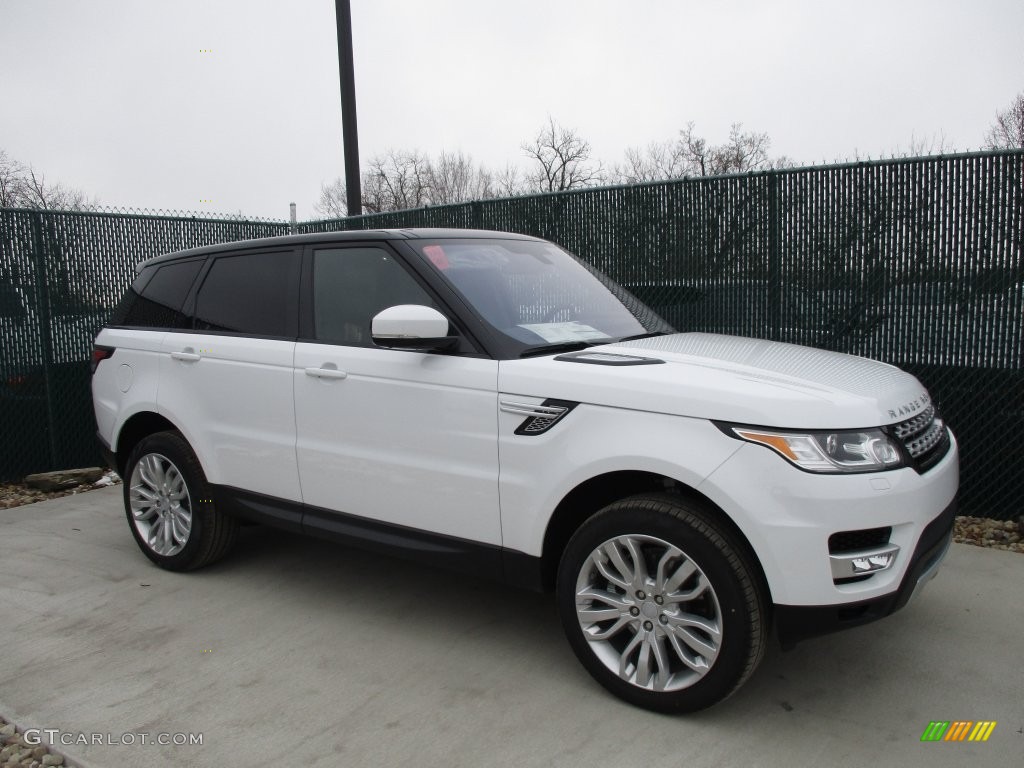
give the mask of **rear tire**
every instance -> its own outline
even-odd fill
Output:
[[[234,544],[237,534],[238,521],[216,509],[210,488],[195,453],[179,432],[165,431],[147,436],[138,443],[131,453],[125,467],[124,504],[127,518],[136,542],[145,555],[160,567],[173,571],[185,571],[200,568],[222,558]]]
[[[764,594],[745,550],[709,508],[668,494],[635,496],[610,505],[586,521],[571,539],[560,560],[556,597],[563,626],[574,652],[591,675],[612,693],[630,703],[658,712],[681,713],[706,708],[730,696],[753,672],[763,656],[767,640],[767,612]]]

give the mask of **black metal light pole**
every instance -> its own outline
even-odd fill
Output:
[[[346,191],[348,216],[362,215],[356,108],[350,4],[349,0],[335,0],[337,29],[342,117]]]

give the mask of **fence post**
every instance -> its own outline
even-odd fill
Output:
[[[46,406],[48,440],[50,455],[51,469],[58,468],[58,460],[56,440],[56,423],[54,411],[52,379],[51,375],[52,357],[51,308],[47,277],[47,252],[43,224],[43,212],[34,210],[30,216],[33,239],[33,252],[35,271],[35,282],[36,304],[38,313],[39,341],[42,354],[42,365]]]
[[[768,294],[770,325],[770,338],[781,341],[784,298],[782,287],[782,268],[780,226],[779,176],[777,171],[771,170],[768,175]]]

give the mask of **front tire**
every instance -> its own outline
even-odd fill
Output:
[[[138,443],[130,454],[125,470],[124,503],[127,518],[136,542],[145,555],[160,567],[173,571],[193,570],[209,564],[223,557],[233,545],[237,534],[237,521],[217,510],[210,489],[198,460],[188,443],[178,432],[166,431],[147,436]]]
[[[568,640],[578,658],[595,679],[615,695],[635,705],[660,712],[679,713],[703,709],[728,697],[752,674],[763,655],[767,639],[767,618],[764,595],[745,551],[711,511],[700,505],[671,495],[643,495],[616,502],[589,518],[570,540],[560,562],[557,584],[558,608]]]

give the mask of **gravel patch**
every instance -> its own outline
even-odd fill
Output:
[[[13,724],[0,717],[0,768],[41,768],[58,767],[73,768],[74,764],[67,761],[65,756],[42,744],[32,743],[40,739],[32,738],[31,732],[27,741],[23,734],[18,732]]]
[[[971,516],[961,516],[956,518],[954,534],[954,541],[983,547],[1024,553],[1024,516],[1016,521],[1003,521]]]
[[[0,509],[6,509],[34,503],[40,501],[63,497],[120,483],[121,481],[118,475],[111,470],[107,470],[98,482],[81,485],[72,488],[55,491],[46,491],[30,488],[23,483],[0,483]]]

